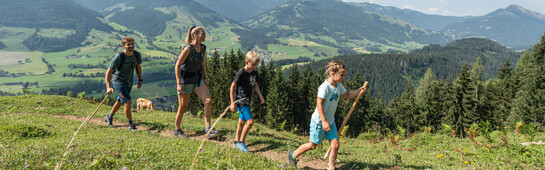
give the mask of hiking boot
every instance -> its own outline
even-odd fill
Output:
[[[293,167],[297,168],[297,164],[298,160],[293,157],[293,152],[295,151],[290,151],[288,152],[289,164],[291,166],[295,166]]]
[[[187,137],[181,129],[178,129],[174,131],[174,136],[182,138],[186,138]]]
[[[209,138],[218,136],[219,134],[219,132],[213,129],[211,129],[210,132],[207,137]],[[207,133],[209,132],[204,132]]]
[[[108,125],[106,126],[113,127],[113,117],[106,116],[104,119],[107,124]]]
[[[132,131],[137,131],[137,129],[135,125],[133,124],[129,125],[129,128],[128,129]]]
[[[238,149],[244,152],[248,152],[249,151],[245,143],[246,142],[239,142],[238,147]]]

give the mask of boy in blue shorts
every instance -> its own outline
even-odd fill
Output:
[[[293,166],[297,167],[297,157],[306,152],[307,151],[315,149],[317,145],[321,143],[324,138],[329,140],[331,145],[331,150],[329,158],[329,165],[328,169],[335,169],[335,162],[340,145],[338,139],[338,135],[334,115],[337,108],[338,102],[341,96],[346,99],[351,99],[356,97],[362,90],[366,91],[366,88],[362,87],[356,90],[349,92],[343,87],[342,82],[346,76],[346,66],[339,61],[330,61],[326,67],[326,79],[320,86],[318,90],[317,101],[317,106],[310,121],[310,137],[309,142],[302,145],[296,150],[288,152],[289,164]]]
[[[142,62],[140,53],[134,50],[134,39],[129,37],[122,39],[122,44],[125,49],[122,53],[118,53],[114,56],[106,73],[105,79],[106,85],[107,94],[109,95],[113,93],[115,88],[117,95],[117,101],[113,106],[111,111],[109,115],[104,118],[104,119],[108,126],[113,127],[113,117],[114,115],[123,104],[124,106],[124,112],[129,124],[129,130],[133,131],[137,130],[132,120],[131,107],[131,98],[130,93],[132,88],[134,72],[136,70],[137,75],[139,79],[137,88],[140,89],[142,85],[142,75],[141,64]]]
[[[255,70],[260,61],[260,59],[256,52],[250,50],[245,57],[245,66],[238,71],[234,79],[230,88],[231,111],[235,112],[235,105],[239,112],[239,121],[237,126],[236,137],[233,146],[244,152],[249,152],[245,143],[245,139],[250,129],[254,125],[254,120],[250,111],[250,103],[253,90],[259,95],[262,105],[265,102],[257,83],[258,75],[257,71]],[[240,101],[235,104],[235,101],[243,98],[247,98],[241,101]]]

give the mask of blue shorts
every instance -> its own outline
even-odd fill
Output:
[[[131,93],[132,86],[127,87],[126,85],[122,84],[113,84],[113,87],[116,92],[118,96],[117,97],[117,101],[120,101],[122,104],[128,101],[129,100],[131,100],[130,91]]]
[[[237,107],[237,108],[239,112],[239,117],[242,121],[246,121],[251,119],[253,118],[251,113],[250,110],[251,110],[250,106],[244,106],[242,107]]]
[[[311,119],[310,128],[310,142],[314,143],[315,144],[320,144],[322,141],[324,137],[329,140],[338,139],[338,134],[336,126],[336,124],[334,123],[330,125],[330,132],[328,132],[324,131],[322,126],[321,123],[319,124],[312,120]]]

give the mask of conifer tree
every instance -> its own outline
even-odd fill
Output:
[[[511,121],[516,121],[521,120],[527,123],[545,124],[543,112],[545,112],[545,74],[544,76],[545,66],[545,35],[541,37],[541,41],[534,46],[531,54],[527,53],[523,54],[517,65],[515,76],[515,82],[519,87],[514,99],[510,117],[511,117]]]
[[[404,128],[409,132],[415,132],[419,126],[417,125],[422,124],[423,120],[419,119],[418,118],[418,109],[416,104],[416,100],[414,94],[414,89],[411,81],[409,79],[407,82],[405,93],[404,91],[402,95],[399,102],[399,105],[396,110],[395,115],[395,121],[397,125],[402,127]]]
[[[474,110],[476,103],[474,99],[474,88],[471,81],[469,69],[467,64],[464,64],[461,71],[456,80],[454,86],[454,90],[456,99],[454,109],[454,117],[455,123],[453,128],[460,137],[465,137],[465,129],[469,128],[471,124],[475,122],[480,118],[475,114]]]
[[[274,77],[268,89],[267,103],[267,107],[266,124],[270,126],[270,127],[274,127],[279,128],[279,125],[284,121],[288,122],[291,117],[289,114],[287,107],[288,107],[288,101],[287,86],[285,82],[281,68],[278,68]]]

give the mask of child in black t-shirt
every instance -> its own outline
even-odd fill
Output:
[[[260,59],[256,52],[250,50],[245,57],[245,66],[238,71],[231,85],[230,90],[230,96],[231,104],[230,109],[234,112],[236,107],[239,112],[239,121],[237,126],[236,137],[233,146],[244,152],[248,152],[245,142],[245,138],[253,124],[254,124],[254,120],[250,111],[250,103],[253,90],[259,95],[262,105],[265,102],[257,83],[258,75],[257,71],[255,70],[260,61]],[[242,98],[247,98],[244,100],[240,101],[235,105],[234,101]]]

